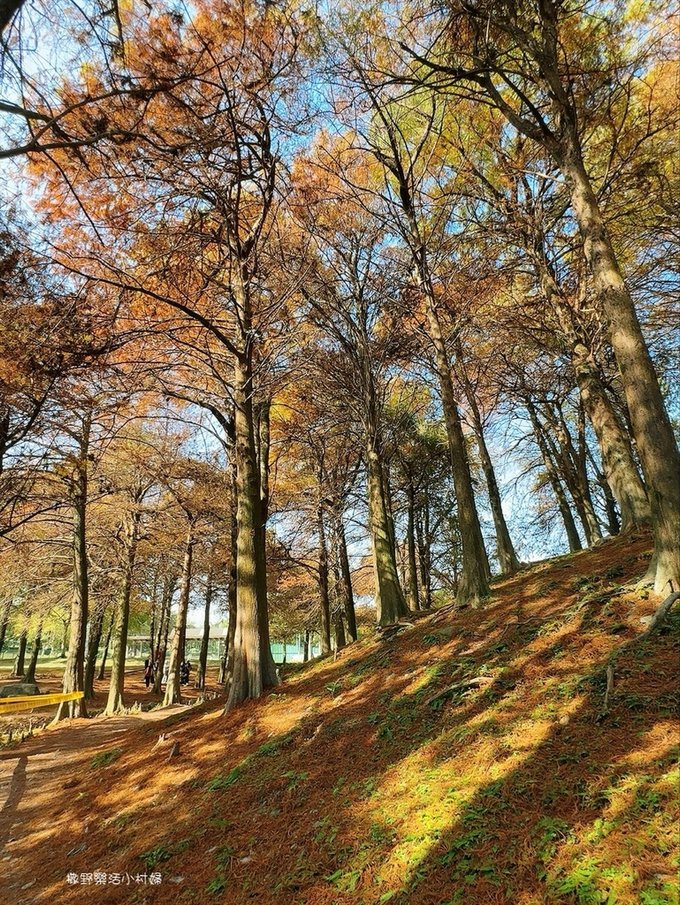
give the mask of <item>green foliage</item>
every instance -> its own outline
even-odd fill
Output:
[[[289,780],[287,788],[290,790],[296,789],[300,784],[308,779],[309,775],[307,772],[286,771],[282,775]]]
[[[227,775],[218,774],[209,781],[206,786],[207,790],[212,791],[219,791],[232,785],[238,781],[241,775],[241,768],[237,765]]]
[[[115,748],[108,751],[101,752],[94,756],[90,762],[91,768],[95,769],[100,767],[104,767],[109,765],[118,759],[123,753],[122,749],[118,748]]]
[[[544,816],[536,823],[536,829],[538,837],[537,842],[537,850],[538,856],[544,863],[552,858],[557,850],[559,843],[567,838],[570,827],[566,821],[556,817]]]
[[[317,821],[314,824],[315,833],[314,838],[315,842],[325,845],[332,849],[339,829],[331,823],[331,817],[327,816]]]
[[[225,877],[218,875],[211,880],[206,886],[206,893],[214,895],[217,895],[225,891],[227,887],[227,881]]]
[[[670,881],[663,883],[662,888],[650,889],[649,888],[642,890],[640,898],[640,905],[679,905],[680,901],[680,891],[674,882]]]
[[[422,639],[423,644],[428,645],[442,644],[450,638],[450,634],[440,630],[424,635]]]
[[[570,896],[577,905],[614,905],[619,900],[615,888],[616,881],[627,877],[628,866],[601,868],[598,859],[594,857],[587,857],[565,872],[561,871],[549,879],[548,888],[556,896]]]
[[[358,869],[350,870],[339,869],[329,875],[324,879],[333,884],[339,891],[346,893],[352,893],[355,891],[361,876],[362,871]]]
[[[273,739],[266,742],[255,752],[255,756],[261,757],[259,756],[265,757],[277,755],[281,750],[281,749],[290,745],[294,737],[294,733],[290,732],[281,737]]]
[[[215,853],[215,858],[218,865],[223,868],[229,867],[236,853],[235,849],[226,843],[218,848]]]
[[[139,856],[147,870],[151,870],[158,864],[166,861],[171,858],[173,853],[171,849],[161,844],[152,849],[149,850]]]

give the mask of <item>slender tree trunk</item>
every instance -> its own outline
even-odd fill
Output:
[[[399,182],[399,196],[408,232],[415,279],[421,291],[424,301],[430,339],[432,343],[450,454],[461,536],[463,568],[458,591],[458,601],[476,606],[489,594],[489,565],[476,507],[470,467],[460,416],[454,394],[449,356],[442,330],[430,268],[427,245],[422,236],[412,194],[412,188],[399,149],[392,143],[394,166],[391,173]]]
[[[547,475],[555,496],[565,528],[570,552],[576,552],[582,549],[582,546],[569,504],[547,444],[545,439],[543,426],[539,422],[535,408],[529,399],[524,399],[534,429],[534,433],[546,470]]]
[[[238,545],[237,496],[237,473],[235,459],[235,439],[232,435],[230,445],[231,453],[230,457],[231,491],[229,578],[228,593],[228,630],[223,659],[220,670],[220,682],[225,685],[225,693],[229,691],[233,676],[235,636],[237,619],[237,567]]]
[[[655,540],[654,587],[657,593],[664,593],[670,581],[680,587],[680,479],[680,457],[654,368],[637,316],[634,304],[625,283],[582,158],[575,124],[556,156],[570,186],[572,207],[583,239],[585,255],[592,273],[594,287],[600,298],[607,318],[611,343],[621,375],[624,392],[649,496]]]
[[[114,643],[112,657],[111,675],[108,698],[103,714],[110,715],[125,709],[123,699],[130,606],[134,568],[138,541],[140,517],[139,509],[135,508],[133,512],[126,515],[124,531],[124,572],[122,592],[117,618],[116,629],[113,637]],[[139,500],[134,500],[136,507]]]
[[[416,611],[420,609],[420,604],[418,592],[415,523],[415,495],[412,478],[409,472],[407,476],[407,504],[408,508],[407,517],[407,563],[407,590],[409,609]]]
[[[206,683],[208,651],[210,630],[210,609],[213,591],[212,584],[212,573],[208,571],[206,582],[203,631],[199,656],[199,661],[196,682],[196,688],[204,691]]]
[[[478,404],[463,363],[461,350],[459,354],[461,362],[461,372],[464,389],[472,417],[472,422],[483,471],[485,476],[490,505],[494,522],[498,559],[502,575],[511,575],[519,569],[520,565],[509,531],[503,510],[501,497],[494,468],[486,441],[482,419]]]
[[[156,630],[158,603],[158,574],[155,570],[154,575],[153,588],[151,598],[152,603],[150,617],[149,637],[150,659],[155,663],[158,652],[156,642]]]
[[[189,603],[192,572],[193,554],[195,542],[195,520],[193,516],[187,514],[188,524],[184,558],[181,575],[179,600],[171,648],[167,684],[163,704],[167,706],[181,702],[180,670],[179,669],[182,658],[182,649],[185,633]]]
[[[7,600],[3,608],[0,618],[0,655],[1,657],[5,641],[7,628],[9,623],[9,618],[11,607],[11,600]]]
[[[610,486],[604,474],[596,474],[596,479],[602,491],[605,503],[605,508],[607,519],[607,529],[610,535],[614,536],[620,533],[621,527],[618,517],[615,500]]]
[[[432,609],[431,562],[429,520],[429,496],[425,489],[423,504],[416,520],[416,532],[421,584],[423,599],[425,609]]]
[[[624,530],[651,521],[651,512],[645,489],[638,472],[628,431],[621,423],[602,379],[600,369],[590,348],[591,338],[579,318],[578,312],[568,301],[558,283],[552,267],[546,255],[545,240],[541,226],[536,224],[533,246],[529,248],[546,302],[556,311],[571,355],[571,361],[583,408],[591,423],[597,439],[605,475],[621,512]]]
[[[15,659],[12,676],[19,678],[24,676],[25,670],[25,657],[27,645],[27,629],[23,629],[19,638],[19,645],[17,655]]]
[[[42,630],[42,620],[39,624],[34,641],[34,644],[28,670],[27,670],[23,680],[25,684],[34,684],[39,654],[41,648]]]
[[[257,570],[258,592],[258,618],[261,637],[269,637],[267,594],[267,568],[266,551],[267,525],[269,508],[270,404],[269,400],[263,400],[257,406],[257,416],[254,428],[256,440],[257,474],[257,481],[259,489],[259,517],[261,528],[261,536],[257,545],[257,555],[258,559]]]
[[[620,532],[621,526],[618,517],[615,499],[610,485],[606,478],[605,474],[601,471],[589,445],[587,447],[587,453],[594,471],[596,480],[601,490],[604,500],[607,519],[608,532],[613,536]]]
[[[87,413],[83,419],[79,448],[79,455],[74,478],[73,520],[73,534],[74,580],[70,624],[71,628],[63,682],[63,693],[84,691],[84,664],[86,629],[88,618],[89,594],[87,539],[88,460],[91,423],[91,413]],[[87,713],[84,698],[74,701],[66,702],[59,705],[54,721],[57,722],[65,718],[87,717]]]
[[[310,647],[310,633],[307,629],[304,634],[303,651],[303,662],[305,663],[309,661]]]
[[[115,620],[115,611],[111,613],[109,625],[107,632],[104,650],[99,671],[97,677],[100,681],[104,679],[105,675],[106,662],[107,660],[113,628]]]
[[[84,686],[86,700],[92,700],[94,697],[94,680],[96,668],[96,660],[103,631],[103,627],[105,612],[104,607],[99,607],[94,613],[90,623],[89,634],[87,645],[87,653],[84,671]]]
[[[258,456],[260,499],[260,507],[263,536],[262,541],[264,550],[266,546],[266,525],[268,517],[269,503],[269,466],[270,444],[270,400],[264,400],[258,406]]]
[[[397,549],[391,486],[389,466],[383,459],[382,463],[381,474],[383,482],[383,492],[389,533],[389,537],[392,549],[392,554],[396,564],[397,558]]]
[[[367,448],[367,471],[369,514],[375,573],[377,619],[382,626],[397,622],[400,617],[407,615],[408,610],[399,581],[396,562],[392,544],[387,510],[384,497],[384,487],[381,472],[381,462],[373,443],[369,442]]]
[[[340,566],[343,594],[345,615],[348,633],[352,641],[356,641],[358,637],[354,598],[345,532],[342,516],[338,516],[337,528],[338,556]]]
[[[462,568],[457,597],[460,602],[476,606],[489,595],[488,574],[488,562],[477,511],[467,450],[459,412],[454,393],[449,358],[443,338],[434,292],[428,279],[424,278],[420,281],[425,295],[430,337],[433,345],[451,460],[462,546]]]
[[[69,619],[63,622],[63,626],[61,644],[61,648],[59,658],[62,659],[66,659],[67,653],[67,649],[69,633],[70,621],[70,616]]]
[[[323,509],[320,503],[317,510],[318,558],[318,576],[320,607],[320,626],[321,652],[322,656],[331,652],[331,626],[329,592],[329,577],[328,556],[325,532]]]
[[[568,430],[562,418],[556,416],[550,405],[546,403],[543,408],[552,431],[544,430],[544,441],[549,448],[554,462],[558,463],[562,475],[571,495],[582,525],[587,544],[590,546],[602,537],[601,531],[595,513],[590,492],[587,474],[583,475],[579,471],[577,456]]]
[[[605,476],[620,509],[623,531],[650,521],[651,511],[645,488],[639,475],[629,437],[625,428],[621,425],[613,405],[600,378],[599,369],[585,346],[578,344],[573,350],[572,361],[581,398],[598,441]]]
[[[234,641],[234,666],[227,708],[231,708],[246,699],[259,697],[266,688],[279,684],[269,638],[264,541],[260,504],[260,487],[255,446],[252,398],[252,363],[249,351],[236,358],[234,387],[235,411],[237,506],[237,548],[236,617]],[[242,298],[241,310],[245,310],[245,302]]]
[[[344,623],[343,615],[345,608],[344,593],[341,575],[338,551],[338,542],[335,528],[332,535],[332,546],[333,554],[331,558],[333,579],[333,600],[332,621],[334,629],[335,643],[335,650],[339,651],[347,645],[347,641]]]
[[[159,629],[157,664],[158,664],[154,680],[153,691],[156,695],[162,692],[162,682],[167,654],[169,631],[171,616],[172,602],[177,582],[177,575],[167,572],[163,586],[162,619]]]

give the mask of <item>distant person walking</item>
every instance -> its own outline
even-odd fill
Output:
[[[151,656],[146,658],[144,665],[144,673],[145,685],[147,690],[152,683],[153,685],[154,675],[154,665],[153,660]]]

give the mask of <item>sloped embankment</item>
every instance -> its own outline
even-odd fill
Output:
[[[287,681],[278,691],[225,717],[216,702],[174,718],[167,730],[180,744],[180,757],[168,760],[153,749],[159,726],[145,726],[127,733],[113,761],[93,766],[37,816],[41,829],[28,828],[16,870],[32,869],[38,880],[31,890],[32,902],[267,903],[415,903],[419,905],[575,902],[641,903],[648,905],[677,902],[677,719],[678,614],[655,638],[618,658],[609,715],[602,721],[606,662],[614,649],[643,630],[642,618],[654,612],[658,599],[616,589],[643,572],[649,541],[619,537],[592,551],[538,565],[497,586],[484,610],[441,613],[421,618],[391,641],[369,639],[347,649],[336,662],[319,662]],[[139,872],[160,871],[162,885],[68,886],[67,871]]]

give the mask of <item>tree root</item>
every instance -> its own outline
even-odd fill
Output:
[[[456,692],[462,690],[472,687],[484,686],[492,683],[496,680],[491,676],[480,676],[462,681],[449,686],[428,699],[425,705],[430,705],[435,702]]]
[[[405,630],[414,628],[413,622],[401,621],[384,626],[378,626],[377,631],[382,641],[390,641],[400,633]]]
[[[672,592],[659,606],[653,615],[650,623],[646,630],[639,635],[629,640],[617,648],[610,657],[606,670],[607,682],[603,707],[597,718],[598,722],[604,721],[609,712],[609,702],[614,686],[614,667],[616,659],[622,654],[634,647],[644,642],[657,632],[665,620],[676,601],[680,599],[680,592]]]

